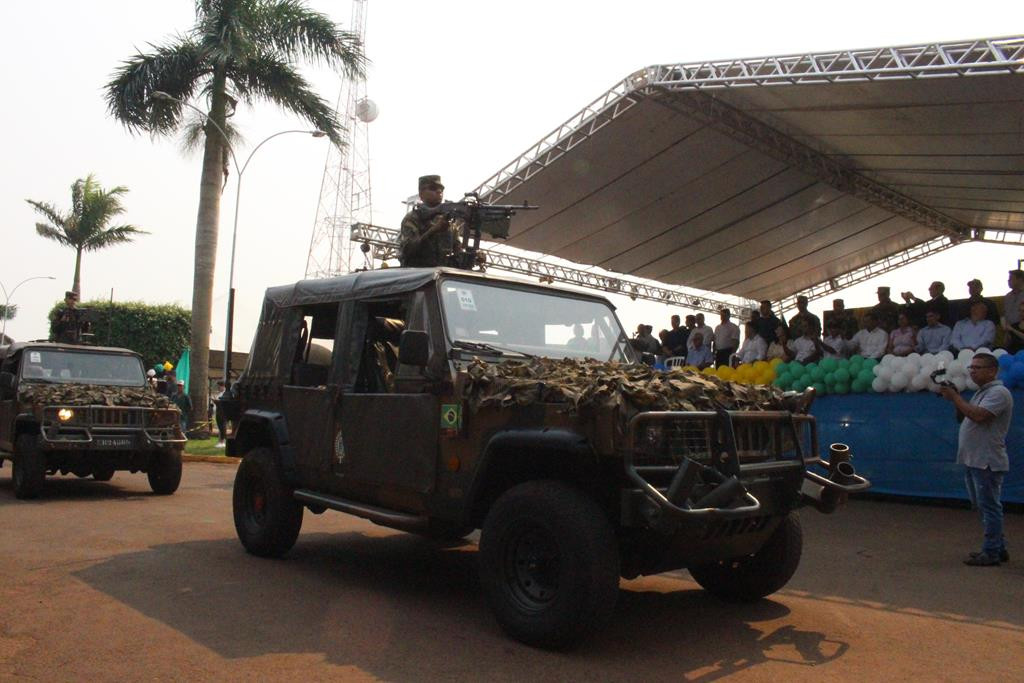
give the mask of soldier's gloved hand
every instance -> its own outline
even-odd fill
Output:
[[[430,221],[428,232],[432,234],[435,233],[440,232],[448,228],[448,220],[446,216],[439,214]]]

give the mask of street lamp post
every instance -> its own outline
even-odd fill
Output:
[[[274,138],[289,133],[304,133],[318,138],[327,135],[321,130],[286,130],[270,135],[259,143],[248,156],[244,164],[239,164],[233,148],[228,141],[228,137],[224,131],[208,114],[192,104],[161,91],[157,91],[152,94],[154,99],[177,102],[198,112],[214,125],[221,134],[237,171],[236,199],[233,222],[230,258],[228,295],[224,349],[223,376],[225,386],[229,386],[231,366],[231,352],[233,337],[234,289],[233,283],[242,177],[252,158],[262,145]]]
[[[14,294],[20,286],[32,280],[42,279],[55,280],[54,276],[33,276],[19,282],[9,293],[1,282],[0,285],[0,290],[2,290],[5,296],[4,313],[4,317],[2,325],[2,329],[0,329],[0,343],[6,338],[6,324],[10,301]]]

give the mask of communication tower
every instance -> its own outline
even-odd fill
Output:
[[[369,145],[369,125],[378,115],[377,105],[366,97],[366,79],[345,77],[342,81],[336,108],[342,117],[344,144],[340,147],[330,146],[325,164],[315,222],[313,228],[305,273],[306,278],[330,277],[350,272],[360,266],[365,258],[350,238],[351,225],[360,222],[372,223]],[[358,35],[365,51],[366,0],[353,0],[349,30]]]

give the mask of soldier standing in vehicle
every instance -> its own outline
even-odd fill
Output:
[[[66,291],[63,310],[59,311],[54,322],[54,341],[61,343],[74,344],[80,342],[81,324],[80,313],[76,308],[78,301],[78,295],[73,291]]]
[[[420,203],[409,212],[402,221],[399,242],[399,259],[402,267],[434,267],[446,265],[453,248],[451,229],[447,217],[436,210],[443,200],[444,187],[439,175],[426,175],[420,177],[418,182]]]

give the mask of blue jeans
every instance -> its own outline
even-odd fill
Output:
[[[997,557],[1001,551],[1007,550],[1003,533],[1003,513],[1000,499],[1002,482],[1005,473],[970,467],[966,467],[965,480],[967,491],[972,504],[980,510],[984,529],[984,542],[981,550],[991,557]]]

